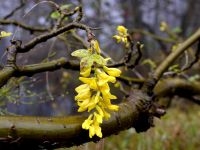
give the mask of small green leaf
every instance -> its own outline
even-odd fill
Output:
[[[66,4],[61,6],[61,10],[65,10],[63,9],[68,10],[71,6],[72,8],[72,4]]]
[[[83,58],[84,57],[90,56],[92,54],[86,49],[81,49],[77,50],[71,53],[72,56],[77,57]]]
[[[93,64],[93,60],[89,58],[91,57],[89,56],[85,56],[87,57],[82,58],[80,62],[80,67],[83,68],[91,67]]]
[[[57,11],[55,11],[51,13],[50,17],[53,19],[57,19],[61,16],[59,12]]]
[[[105,59],[101,56],[97,54],[92,54],[90,57],[90,59],[94,62],[95,62],[100,65],[106,65],[107,60]]]

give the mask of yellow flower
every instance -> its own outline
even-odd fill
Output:
[[[98,80],[97,84],[100,86],[104,85],[105,83],[110,82],[115,83],[116,82],[116,78],[112,76],[107,75],[107,74],[99,69],[96,69],[97,76]]]
[[[84,67],[82,70],[81,68],[80,75],[84,77],[88,77],[90,75],[91,71],[91,67]]]
[[[83,122],[82,127],[84,129],[89,130],[89,137],[92,138],[95,134],[99,137],[101,138],[102,136],[101,127],[98,125],[100,125],[98,121],[101,121],[100,116],[101,115],[97,116],[99,115],[95,113],[94,114],[90,114],[90,116]]]
[[[90,89],[88,84],[83,84],[75,88],[75,90],[78,94],[79,93],[86,89]]]
[[[79,107],[78,112],[82,112],[88,109],[88,107],[90,104],[90,99],[86,99],[83,101],[79,101],[78,104]]]
[[[125,47],[129,47],[129,42],[127,36],[128,38],[128,33],[127,32],[128,30],[123,26],[119,26],[117,27],[118,35],[114,35],[113,38],[115,38],[117,41],[117,43],[121,42],[125,44]]]
[[[75,96],[75,100],[82,100],[87,99],[91,97],[91,93],[90,88],[88,88],[88,87],[84,89],[78,88],[78,90],[76,88],[76,91],[78,91],[78,94],[79,95]]]
[[[89,112],[96,107],[97,104],[100,100],[101,98],[99,90],[96,95],[93,95],[90,101],[90,105],[88,107],[88,112]]]
[[[82,127],[84,129],[88,130],[90,126],[93,122],[92,118],[93,116],[93,114],[90,114],[88,118],[83,122]]]
[[[116,99],[116,96],[111,94],[110,92],[110,88],[108,84],[108,82],[116,83],[116,77],[120,76],[121,72],[119,69],[113,68],[109,68],[105,66],[107,62],[110,58],[105,58],[97,60],[98,61],[102,61],[103,63],[99,65],[98,66],[94,64],[96,59],[100,56],[101,49],[100,49],[98,41],[94,39],[90,41],[90,48],[88,48],[89,53],[88,54],[89,56],[92,55],[96,57],[92,58],[94,57],[86,57],[90,63],[86,64],[88,63],[83,64],[84,62],[82,57],[81,64],[80,75],[79,80],[83,82],[83,84],[77,87],[75,90],[78,94],[75,97],[76,102],[79,107],[78,112],[88,111],[90,114],[88,118],[82,123],[82,128],[88,130],[89,130],[89,137],[91,138],[95,135],[96,135],[101,138],[102,134],[100,125],[102,124],[104,118],[105,119],[109,119],[110,117],[110,113],[106,110],[117,111],[119,106],[111,104],[111,99]],[[128,36],[126,28],[122,26],[118,26],[117,31],[118,29],[118,35],[114,36],[119,41],[117,42],[122,42],[126,44],[128,43],[127,36]],[[91,74],[91,70],[94,69],[94,73],[93,77]]]
[[[100,46],[99,48],[99,44],[97,40],[91,40],[91,42],[90,43],[92,48],[99,54],[101,51]]]
[[[118,43],[122,41],[122,37],[118,35],[114,35],[113,38],[115,38],[117,40],[117,44]]]
[[[95,77],[87,78],[83,77],[79,77],[79,80],[86,84],[88,84],[91,89],[97,90],[98,86],[97,88],[96,78]]]
[[[104,101],[106,99],[117,99],[117,97],[116,96],[111,94],[110,92],[108,93],[102,92],[103,97]]]
[[[95,112],[94,113],[94,121],[95,119],[98,123],[102,123],[103,120],[103,116]]]
[[[127,29],[123,26],[121,25],[117,27],[117,30],[120,36],[121,35],[122,36],[127,35]]]
[[[92,138],[95,134],[99,137],[102,138],[101,126],[100,128],[99,123],[96,122],[90,126],[89,129],[89,137]]]
[[[109,104],[111,105],[107,105],[107,108],[110,110],[114,111],[118,111],[119,107],[120,106]]]
[[[116,68],[109,68],[105,66],[103,66],[104,71],[110,75],[110,76],[119,77],[121,73],[121,70],[120,70]]]
[[[101,116],[104,116],[104,113],[102,109],[99,105],[95,105],[97,106],[95,107],[98,112]]]

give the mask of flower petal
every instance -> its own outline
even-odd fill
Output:
[[[121,70],[120,70],[116,68],[109,68],[105,66],[103,66],[104,72],[105,70],[107,74],[108,73],[110,76],[119,77],[121,73]]]

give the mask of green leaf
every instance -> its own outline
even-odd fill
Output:
[[[53,11],[50,16],[52,19],[57,19],[62,15],[57,11]],[[73,5],[71,4],[65,4],[67,5],[63,5],[59,8],[62,10],[69,10],[69,8]],[[67,16],[66,18],[65,16],[65,21],[68,20]]]
[[[93,64],[93,60],[89,58],[91,57],[89,56],[85,56],[87,57],[82,58],[80,63],[81,67],[82,68],[87,67],[91,67]]]
[[[83,58],[84,57],[90,56],[92,54],[86,49],[81,49],[77,50],[71,53],[72,56],[77,57]]]
[[[104,59],[103,57],[98,54],[92,54],[90,57],[90,59],[94,62],[95,62],[100,65],[106,65],[107,59]]]
[[[57,11],[55,11],[51,13],[50,17],[53,19],[57,19],[61,16],[59,12]]]
[[[72,4],[66,4],[61,6],[61,10],[67,9],[65,10],[68,10],[71,6],[72,8]]]

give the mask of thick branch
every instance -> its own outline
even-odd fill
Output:
[[[96,141],[100,139],[96,137],[90,139],[88,135],[88,131],[82,129],[81,125],[85,118],[85,117],[81,116],[59,117],[30,117],[0,116],[0,146],[7,146],[9,147],[13,145],[18,146],[22,149],[23,148],[35,149],[39,147],[45,147],[45,148],[49,147],[53,148],[60,147],[69,147],[74,145],[78,145],[90,141]],[[102,124],[102,128],[103,138],[112,134],[116,134],[120,131],[133,127],[136,127],[136,130],[140,131],[137,123],[139,118],[140,113],[146,109],[146,105],[144,105],[144,101],[148,101],[149,98],[139,91],[135,91],[131,96],[127,102],[120,104],[119,112],[112,113],[112,117],[107,121]],[[144,124],[139,126],[142,127]],[[148,127],[144,129],[148,129]]]
[[[159,97],[168,96],[178,95],[181,96],[185,97],[197,95],[200,95],[200,83],[198,81],[192,82],[184,79],[176,78],[168,78],[170,79],[166,79],[159,81],[154,90],[155,91],[155,95]]]
[[[53,60],[48,62],[35,64],[23,66],[21,67],[17,67],[17,71],[16,69],[14,77],[15,75],[15,77],[26,76],[31,76],[37,73],[39,73],[47,71],[52,71],[57,70],[61,68],[63,68],[77,70],[80,68],[79,64],[76,63],[71,61],[67,61],[66,58],[59,58],[61,59]]]

